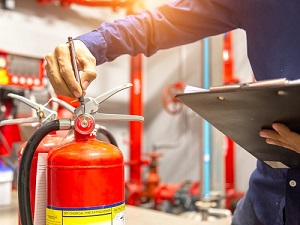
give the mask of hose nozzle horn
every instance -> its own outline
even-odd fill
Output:
[[[45,107],[45,105],[42,105],[37,103],[22,96],[17,95],[12,93],[9,93],[8,96],[15,99],[19,100],[30,107],[36,110],[36,113],[37,117],[22,118],[14,119],[3,120],[0,122],[0,126],[14,124],[30,123],[34,123],[38,122],[41,124],[47,123],[47,122],[55,120],[57,116],[57,112],[56,112]]]

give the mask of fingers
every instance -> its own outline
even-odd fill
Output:
[[[299,138],[299,134],[296,133],[291,131],[288,127],[282,124],[276,123],[275,122],[272,126],[278,133],[281,136],[287,140],[299,139],[297,138]]]
[[[59,67],[59,72],[67,87],[72,94],[72,98],[73,97],[79,98],[81,95],[82,97],[82,92],[81,88],[79,84],[76,80],[73,69],[71,61],[71,57],[69,47],[69,45],[65,44],[67,45],[61,45],[55,48],[55,55],[57,59]]]
[[[280,146],[286,148],[293,150],[297,152],[300,152],[300,136],[299,134],[292,131],[286,126],[282,124],[276,123],[275,122],[272,126],[274,130],[269,130],[265,129],[260,132],[260,136],[266,138],[266,141],[268,144]]]
[[[272,139],[274,140],[283,141],[283,139],[279,134],[277,131],[273,130],[263,129],[265,130],[261,130],[260,132],[260,136],[266,138]]]
[[[272,139],[268,139],[267,137],[266,142],[267,144],[279,146],[283,147],[288,149],[295,150],[294,148],[295,147],[287,143]]]
[[[55,56],[55,52],[53,52],[51,53],[46,55],[45,58],[46,62],[45,67],[48,78],[54,90],[57,94],[65,95],[70,97],[74,97],[74,96],[69,89],[65,81],[60,75],[59,69],[59,65],[57,60]]]
[[[96,72],[95,70],[85,69],[84,68],[81,78],[82,89],[84,90],[88,89],[87,88],[90,84],[96,77]]]
[[[85,94],[85,92],[90,83],[96,78],[96,59],[90,52],[83,42],[75,39],[74,43],[77,61],[79,70],[83,71],[81,78],[82,90],[79,84],[76,80],[72,66],[69,45],[67,44],[57,46],[53,52],[49,54],[47,54],[45,58],[46,62],[45,68],[50,82],[55,92],[62,95],[79,98],[83,94]]]
[[[76,51],[78,63],[80,70],[83,71],[81,78],[81,82],[83,90],[86,90],[90,83],[95,79],[97,74],[96,71],[96,60],[94,56],[92,55],[88,49],[84,44],[84,43],[78,40],[75,40],[74,43]]]

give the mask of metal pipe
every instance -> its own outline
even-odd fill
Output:
[[[210,136],[211,129],[210,124],[206,121],[204,121],[203,147],[203,193],[202,193],[204,198],[209,198],[210,196],[210,151],[211,145],[210,147],[211,135]],[[203,87],[205,89],[209,89],[210,87],[210,52],[209,54],[210,48],[210,43],[208,38],[203,39],[203,52],[204,56],[203,63],[204,74]]]

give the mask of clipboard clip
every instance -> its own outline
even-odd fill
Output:
[[[218,91],[232,89],[247,88],[256,87],[269,86],[284,85],[292,83],[290,82],[296,83],[296,82],[300,83],[300,80],[290,81],[285,78],[282,78],[278,79],[274,79],[261,81],[245,83],[237,84],[232,84],[220,86],[214,87],[210,87],[209,91]]]

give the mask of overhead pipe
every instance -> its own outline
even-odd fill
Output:
[[[45,4],[53,2],[60,2],[60,5],[63,6],[70,6],[71,4],[75,4],[87,6],[91,6],[108,7],[116,8],[119,7],[129,7],[133,5],[135,1],[136,0],[58,0],[39,0],[37,1],[41,4]]]

